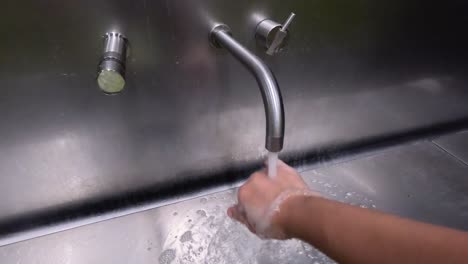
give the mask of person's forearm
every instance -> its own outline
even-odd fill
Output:
[[[299,196],[289,198],[281,207],[283,217],[282,221],[290,235],[310,243],[340,263],[346,264],[352,263],[468,263],[468,233],[450,229],[417,222],[393,216],[316,197],[307,197]]]

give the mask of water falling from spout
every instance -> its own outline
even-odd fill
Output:
[[[272,178],[276,177],[277,173],[277,166],[278,156],[278,152],[268,152],[268,175],[271,179]]]

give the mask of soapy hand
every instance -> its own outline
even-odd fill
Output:
[[[290,237],[285,231],[282,220],[285,216],[281,214],[281,206],[289,197],[299,195],[319,195],[309,189],[299,174],[292,168],[280,160],[277,167],[277,176],[273,178],[269,178],[265,169],[252,174],[245,184],[238,189],[238,204],[229,208],[227,212],[230,217],[246,225],[249,230],[262,238],[286,239]]]

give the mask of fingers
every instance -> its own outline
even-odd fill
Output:
[[[278,158],[277,165],[278,171],[282,170],[284,171],[288,171],[290,172],[295,171],[295,170],[283,161],[279,159]],[[267,168],[268,166],[268,161],[267,159],[264,163]],[[266,173],[266,168],[264,169],[265,171]]]
[[[229,217],[245,225],[251,232],[255,234],[256,233],[254,228],[248,222],[244,211],[239,205],[235,205],[228,208],[227,213]]]
[[[245,215],[241,209],[240,211],[240,206],[238,205],[234,205],[234,206],[229,207],[227,212],[228,216],[235,220],[244,224],[247,225],[247,223]]]
[[[278,170],[283,170],[291,172],[295,172],[294,168],[293,168],[281,160],[278,160],[277,166],[278,168]]]
[[[239,201],[242,205],[242,201],[251,196],[252,193],[256,191],[252,190],[255,189],[254,186],[257,186],[259,182],[262,182],[268,179],[269,179],[266,173],[266,171],[258,171],[252,174],[251,174],[245,184],[238,188],[237,193],[238,203]]]
[[[227,209],[227,214],[229,217],[234,219],[234,211],[233,213],[234,209],[235,211],[234,206],[232,206]]]
[[[257,171],[257,172],[267,175],[267,168],[265,167],[261,169]]]
[[[268,178],[267,168],[263,168],[253,173],[249,176],[249,178],[246,183],[250,182],[250,181],[255,179],[256,178]]]
[[[278,159],[277,162],[277,166],[284,165],[288,166],[287,164],[280,159]],[[268,166],[268,160],[267,158],[264,162],[264,165],[267,166]]]
[[[261,170],[260,170],[254,173],[250,176],[250,179],[252,179],[252,181],[266,179],[268,179],[267,169],[266,168]]]

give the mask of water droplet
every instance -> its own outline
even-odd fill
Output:
[[[347,192],[346,195],[347,196],[352,196],[352,193],[351,192]]]
[[[204,251],[203,250],[203,247],[199,247],[198,250],[200,252]]]
[[[192,238],[192,233],[189,229],[189,231],[187,231],[181,236],[180,241],[181,242],[183,243],[194,240]]]
[[[159,263],[162,264],[170,264],[175,259],[176,255],[176,251],[173,249],[167,249],[163,251],[159,257]]]
[[[202,210],[197,210],[196,213],[202,217],[206,217],[207,216],[206,211]]]

